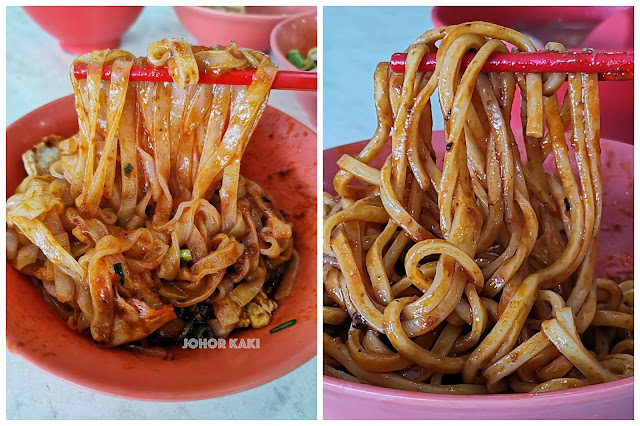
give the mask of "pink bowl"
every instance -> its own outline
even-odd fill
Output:
[[[77,6],[30,7],[24,6],[24,11],[45,31],[57,39],[62,50],[78,55],[102,49],[115,49],[119,47],[121,37],[131,26],[142,11],[142,7],[134,6],[97,6],[93,7]]]
[[[493,7],[481,6],[470,7],[464,6],[437,6],[432,9],[431,18],[434,26],[438,27],[457,24],[470,21],[485,21],[509,27],[530,35],[545,43],[549,41],[557,41],[563,43],[567,47],[578,47],[584,39],[600,23],[610,16],[630,7],[626,6],[614,7],[546,6],[515,6],[509,7],[497,6]]]
[[[198,43],[209,46],[217,44],[226,45],[234,41],[240,46],[265,52],[269,52],[269,36],[274,27],[289,16],[315,11],[316,6],[248,6],[245,14],[216,10],[211,8],[199,6],[175,6],[174,9],[180,21],[187,31],[197,39]]]
[[[296,16],[288,19],[278,24],[274,29],[271,34],[270,40],[273,53],[279,64],[281,69],[294,71],[298,70],[286,57],[287,52],[292,49],[298,49],[302,56],[306,56],[307,52],[312,48],[317,46],[317,14],[314,12],[304,15]],[[302,92],[298,91],[293,93],[301,106],[314,126],[317,126],[317,92]]]
[[[601,109],[602,135],[612,139],[633,143],[633,138],[627,137],[633,134],[634,118],[634,81],[617,81],[599,82],[599,91],[602,108]],[[634,50],[634,11],[632,7],[610,16],[599,24],[587,37],[580,46],[603,50]]]
[[[324,420],[344,419],[415,420],[423,419],[470,420],[596,419],[633,419],[633,377],[620,381],[564,391],[538,394],[490,395],[459,396],[432,394],[419,394],[415,392],[383,389],[373,386],[347,382],[330,377],[324,377],[323,389],[324,411]]]
[[[610,49],[612,45],[620,49],[628,49],[632,50],[634,46],[634,42],[633,38],[634,34],[633,26],[634,22],[634,9],[631,7],[611,15],[599,23],[597,27],[591,32],[588,35],[581,46],[597,49]]]
[[[577,48],[586,47],[609,51],[633,49],[633,7],[626,6],[614,7],[573,6],[551,7],[524,6],[506,7],[449,7],[437,6],[432,9],[431,18],[434,26],[438,27],[477,20],[485,21],[513,28],[524,33],[535,37],[541,43],[540,48],[548,41],[559,41],[569,48]],[[633,144],[633,81],[599,82],[601,110],[601,136],[607,138]],[[519,112],[520,102],[519,91],[517,91],[513,109]],[[513,126],[520,126],[520,116],[516,113],[512,119]],[[559,100],[565,95],[566,85],[558,91]]]
[[[633,377],[613,382],[564,391],[536,394],[515,394],[462,396],[433,394],[396,390],[349,382],[325,376],[323,383],[324,419],[571,419],[633,419]],[[633,276],[633,233],[628,231],[633,228],[633,146],[627,144],[601,139],[604,204],[597,272],[598,276],[621,280]],[[336,162],[343,154],[356,155],[368,141],[362,141],[324,151],[323,184],[324,190],[333,193],[332,178],[338,170]],[[436,131],[433,135],[433,145],[441,165],[445,145],[443,131]],[[390,147],[386,147],[373,164],[379,167],[390,152]],[[551,161],[545,164],[547,170],[552,168]]]
[[[230,338],[260,339],[260,348],[255,350],[211,349],[183,350],[177,346],[170,348],[174,360],[168,361],[120,349],[102,349],[89,337],[75,332],[48,306],[29,278],[21,274],[7,262],[6,269],[6,344],[10,351],[51,374],[86,388],[111,395],[142,400],[181,401],[216,397],[242,391],[267,383],[292,371],[316,355],[317,305],[317,287],[315,279],[317,269],[317,223],[316,210],[317,200],[316,133],[283,112],[268,105],[253,134],[242,160],[242,174],[261,185],[288,214],[292,223],[301,260],[299,273],[293,293],[280,304],[272,320],[274,326],[295,318],[296,325],[270,335],[269,328],[240,330]],[[39,108],[19,119],[6,128],[7,195],[11,195],[26,175],[20,155],[47,135],[70,136],[77,132],[78,123],[73,96],[67,96]],[[285,178],[272,172],[289,168]]]

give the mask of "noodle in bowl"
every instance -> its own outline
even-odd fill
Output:
[[[325,375],[323,381],[324,419],[525,419],[585,419],[589,418],[612,419],[627,419],[633,417],[633,377],[609,383],[541,394],[447,395],[423,393],[391,389],[370,385],[350,382]],[[632,148],[623,143],[604,140],[602,144],[606,153],[602,155],[611,159],[608,167],[603,172],[605,181],[604,216],[605,224],[600,246],[604,252],[616,250],[628,254],[633,252],[633,236],[626,231],[617,232],[613,231],[616,216],[621,218],[622,229],[629,229],[633,224],[633,218],[621,212],[633,208],[633,198],[619,188],[626,188],[633,183],[632,165]],[[333,192],[332,179],[339,169],[335,162],[344,154],[357,155],[368,140],[324,150],[324,191]],[[442,131],[434,131],[434,148],[438,154],[444,151],[445,140]],[[388,146],[372,164],[381,167],[388,153]],[[625,264],[620,270],[628,270],[630,264]],[[600,255],[601,262],[606,260],[606,255]],[[623,168],[630,171],[620,173]]]
[[[323,266],[324,373],[329,404],[344,408],[335,417],[352,417],[338,396],[343,388],[357,400],[369,392],[392,397],[393,402],[360,414],[366,418],[405,418],[418,418],[417,410],[390,409],[417,401],[465,401],[461,395],[527,393],[526,402],[546,392],[597,394],[594,384],[628,390],[633,374],[633,281],[632,244],[603,243],[612,223],[618,230],[632,227],[632,204],[625,203],[624,191],[633,192],[632,165],[617,144],[600,140],[597,76],[584,74],[481,73],[480,68],[491,52],[506,52],[505,42],[522,51],[536,51],[530,40],[515,31],[489,23],[473,22],[425,32],[410,46],[404,74],[393,73],[386,62],[378,65],[374,78],[378,128],[366,146],[339,148],[343,156],[331,155],[338,165],[331,189],[326,168],[324,201]],[[548,418],[542,413],[474,413],[464,410],[445,412],[437,408],[421,415],[433,418]],[[437,90],[444,118],[444,134],[432,131],[430,97]],[[520,88],[522,130],[509,126],[516,87]],[[611,157],[617,154],[629,176],[611,185]],[[418,61],[428,52],[438,54],[435,72],[417,72]],[[632,406],[626,393],[613,413],[606,409],[606,416],[628,416]],[[517,396],[468,396],[470,401],[509,399],[518,400]],[[625,204],[621,220],[602,203]],[[465,71],[458,63],[469,50],[477,55]],[[562,100],[555,94],[567,79],[569,88]],[[546,50],[564,50],[561,44],[547,43]],[[585,416],[601,417],[594,404]],[[555,411],[548,416],[562,418],[570,414]],[[626,268],[609,261],[617,256]]]

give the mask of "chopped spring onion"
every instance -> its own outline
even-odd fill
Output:
[[[270,330],[270,333],[274,333],[281,330],[289,327],[295,324],[297,320],[293,319],[292,320],[286,321],[286,322],[279,325]]]
[[[122,265],[121,263],[118,263],[114,264],[114,273],[118,274],[120,276],[120,280],[121,284],[124,284],[125,280],[125,278]]]
[[[315,48],[310,49],[306,57],[303,57],[298,49],[293,49],[287,52],[287,59],[297,68],[303,71],[308,71],[317,68],[317,48],[313,47]]]
[[[180,249],[180,261],[183,262],[187,262],[192,260],[191,250],[189,249]]]
[[[205,325],[200,325],[195,328],[193,332],[193,337],[197,339],[202,339],[200,338],[208,339],[206,340],[215,338],[215,334],[212,328],[209,327]]]
[[[299,69],[303,67],[305,59],[301,56],[300,52],[296,49],[291,49],[287,54],[287,59],[295,66]]]
[[[129,163],[127,163],[124,168],[124,173],[127,175],[129,175],[133,168],[131,164]]]

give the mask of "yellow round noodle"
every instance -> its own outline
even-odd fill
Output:
[[[378,64],[374,76],[375,103],[378,120],[375,134],[357,156],[342,155],[333,182],[336,196],[324,193],[324,374],[346,380],[400,389],[444,393],[548,392],[610,381],[633,375],[633,280],[618,283],[595,276],[602,208],[602,185],[599,138],[599,110],[597,74],[486,73],[480,70],[492,52],[508,52],[508,44],[521,53],[537,51],[530,39],[514,30],[481,21],[428,30],[406,50],[407,56],[404,73],[394,74],[387,63]],[[432,145],[431,95],[436,91],[444,120],[445,147],[441,169],[436,166],[436,152]],[[418,72],[418,64],[425,53],[436,53],[437,60],[434,72]],[[371,165],[386,144],[392,150],[379,169]],[[523,129],[511,129],[511,113],[520,113]],[[461,67],[462,57],[469,52],[477,53],[465,70]],[[521,98],[521,111],[511,111],[518,88]],[[551,157],[557,171],[546,172],[542,164]],[[557,91],[567,81],[568,91],[559,101]],[[565,50],[559,43],[548,43],[546,50]],[[516,143],[516,132],[521,133],[523,144]]]

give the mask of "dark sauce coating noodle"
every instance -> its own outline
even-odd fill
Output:
[[[333,182],[337,196],[324,194],[324,373],[341,379],[399,389],[443,393],[544,392],[618,380],[633,375],[633,281],[618,283],[594,276],[602,208],[597,74],[524,74],[479,72],[483,64],[492,52],[507,52],[507,43],[523,53],[537,50],[530,40],[514,30],[479,21],[427,31],[410,46],[404,74],[392,74],[387,63],[379,64],[374,75],[375,99],[378,123],[374,136],[356,157],[343,155]],[[446,146],[442,169],[438,168],[432,142],[431,96],[437,88],[443,117]],[[418,63],[425,53],[437,53],[437,66],[433,73],[417,72]],[[516,143],[510,123],[512,113],[522,115],[524,148]],[[369,165],[387,143],[392,150],[380,170]],[[477,56],[463,73],[459,66],[462,56],[472,50]],[[543,161],[552,155],[558,172],[544,172]],[[521,111],[511,111],[517,86],[521,89]],[[558,100],[557,89],[567,80],[569,88],[564,99]],[[563,50],[562,44],[548,43],[546,50]],[[578,164],[578,175],[572,173],[571,156]]]

